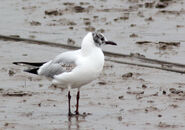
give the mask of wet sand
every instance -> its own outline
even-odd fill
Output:
[[[81,117],[69,119],[67,115],[67,91],[49,87],[51,83],[45,78],[23,72],[26,66],[16,66],[11,63],[15,61],[46,61],[52,58],[56,55],[67,50],[55,47],[40,45],[27,44],[24,42],[0,40],[0,98],[0,129],[47,129],[126,129],[131,130],[135,129],[139,130],[148,129],[174,129],[183,130],[185,126],[185,112],[184,108],[185,92],[185,78],[183,74],[175,73],[162,70],[136,66],[117,63],[106,61],[104,69],[99,78],[81,89],[80,112],[91,113],[86,118]],[[146,57],[180,63],[184,63],[184,41],[184,0],[177,1],[173,0],[162,2],[152,0],[148,1],[133,0],[129,0],[114,2],[110,0],[94,1],[69,2],[53,1],[50,0],[37,2],[24,0],[20,1],[12,1],[8,0],[2,2],[0,10],[0,15],[3,19],[0,22],[0,34],[11,35],[18,35],[19,37],[50,41],[64,43],[72,45],[79,46],[82,38],[88,31],[98,30],[104,33],[109,39],[113,40],[120,45],[114,48],[104,47],[104,50],[126,54],[137,53]],[[75,99],[76,89],[72,90],[72,110],[75,111]]]

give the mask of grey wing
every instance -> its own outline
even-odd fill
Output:
[[[64,62],[58,62],[58,63],[56,62],[50,61],[46,63],[42,66],[40,68],[38,71],[38,74],[41,75],[48,77],[53,78],[54,75],[63,74],[61,73],[67,72],[71,72],[76,66],[77,65],[73,62],[68,62],[62,61]]]
[[[63,74],[61,73],[67,72],[71,72],[76,66],[75,61],[71,60],[67,60],[63,59],[57,60],[54,59],[54,60],[48,62],[44,64],[44,65],[39,68],[38,73],[40,75],[42,75],[48,77],[53,78],[54,75]]]
[[[39,68],[38,73],[40,75],[44,75],[44,76],[53,78],[55,74],[56,75],[61,74],[65,72],[71,72],[77,65],[76,66],[76,61],[78,58],[80,54],[80,51],[78,50],[74,51],[71,51],[65,52],[57,56],[52,60],[46,63]]]

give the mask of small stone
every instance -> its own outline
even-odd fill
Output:
[[[181,28],[185,26],[182,25],[176,25],[177,28]]]
[[[124,75],[123,73],[122,78],[128,78],[133,76],[133,73],[131,72],[125,74]]]
[[[145,4],[145,8],[153,8],[154,2],[153,3],[149,2],[146,2]]]
[[[103,33],[106,31],[104,29],[100,29],[96,31],[99,31],[97,32]]]
[[[121,121],[122,121],[122,116],[118,116],[118,120]]]
[[[162,91],[163,95],[166,95],[166,91],[164,90]]]
[[[123,100],[124,98],[124,96],[119,96],[118,99]]]
[[[137,16],[141,17],[145,17],[144,16],[143,12],[139,11],[137,14]]]
[[[168,3],[158,2],[160,3],[157,3],[155,7],[158,8],[166,8],[168,5]]]
[[[146,89],[147,87],[144,83],[142,86],[143,89]]]
[[[72,25],[70,28],[69,26],[69,29],[73,30],[73,29]]]
[[[174,94],[177,94],[182,93],[184,92],[180,90],[176,90],[175,88],[170,88],[169,91]]]
[[[34,26],[38,26],[42,24],[41,23],[37,21],[32,21],[31,20],[30,25]]]
[[[74,3],[68,2],[64,2],[63,5],[67,6],[71,6],[75,4]]]
[[[153,21],[153,18],[151,17],[147,18],[146,17],[145,21]]]
[[[138,37],[138,35],[134,33],[133,33],[129,36],[132,38]]]
[[[149,100],[149,101],[146,102],[148,103],[154,103],[154,101],[153,100]]]
[[[158,96],[158,92],[157,92],[153,94],[151,95],[153,96]]]
[[[41,103],[39,103],[38,106],[41,107]]]
[[[97,83],[101,85],[106,85],[106,82],[102,81],[101,81]]]
[[[39,87],[43,87],[43,84],[39,84]]]
[[[91,25],[91,22],[89,21],[84,21],[84,24],[87,25]]]
[[[85,8],[84,8],[80,6],[74,6],[74,8],[75,12],[80,13],[85,11]]]
[[[128,20],[129,18],[129,16],[124,16],[119,18],[121,20]]]
[[[94,32],[95,30],[95,28],[91,26],[89,26],[84,29],[87,31]]]
[[[67,44],[72,45],[76,44],[75,43],[75,41],[73,39],[69,38],[68,37]]]
[[[22,56],[28,56],[28,54],[22,54]]]
[[[135,24],[131,24],[130,27],[135,27],[137,25]]]
[[[160,2],[168,2],[173,0],[160,0]]]
[[[34,35],[28,35],[30,36],[28,37],[33,39],[37,37]]]
[[[5,123],[4,126],[8,126],[9,124],[10,123]]]
[[[97,19],[99,17],[97,16],[93,16],[94,19]]]
[[[10,71],[8,72],[9,76],[12,76],[16,73],[12,70],[8,70]]]
[[[171,106],[169,107],[177,108],[179,106],[175,104],[172,104],[168,106]]]
[[[159,49],[162,50],[166,50],[167,49],[167,45],[160,45]]]
[[[55,16],[60,14],[58,10],[46,10],[45,13],[45,15],[55,15]]]

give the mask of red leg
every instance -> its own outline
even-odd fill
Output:
[[[71,108],[70,105],[71,107],[70,102],[71,98],[70,91],[68,91],[68,115],[71,116],[72,114],[71,112]]]
[[[80,91],[78,90],[76,98],[77,100],[76,109],[75,113],[77,114],[75,115],[79,115],[79,103],[80,95]]]

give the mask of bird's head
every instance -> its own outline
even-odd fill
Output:
[[[106,37],[101,33],[95,32],[93,32],[92,35],[93,40],[95,45],[98,47],[100,47],[102,45],[118,45],[116,43],[112,41],[108,41]]]
[[[105,44],[109,45],[107,44],[112,45],[117,45],[117,44],[111,41],[108,41],[102,33],[94,32],[89,32],[83,39],[81,46],[81,50],[82,48],[83,52],[88,53],[90,53],[92,49],[98,47],[98,48],[102,46],[100,45],[107,45]]]

